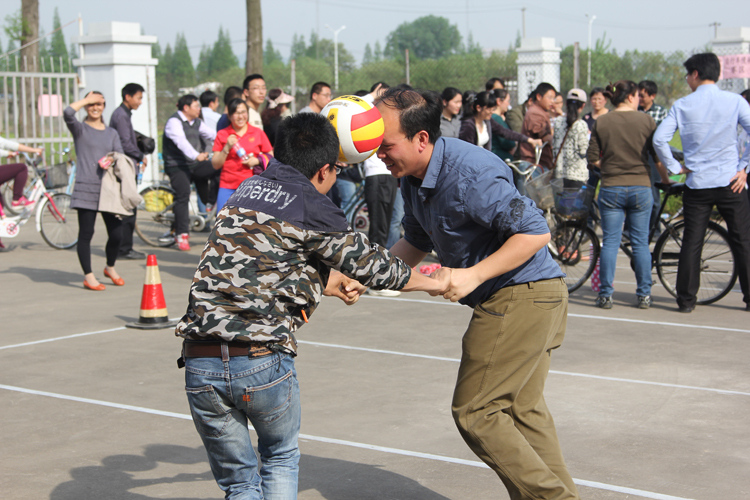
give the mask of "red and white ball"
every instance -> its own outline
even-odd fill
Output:
[[[383,141],[384,124],[378,109],[363,99],[356,96],[347,95],[331,100],[320,113],[327,117],[336,130],[340,142],[339,161],[349,164],[360,163],[374,154]]]

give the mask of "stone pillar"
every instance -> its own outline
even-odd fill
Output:
[[[83,57],[72,62],[78,67],[82,87],[80,95],[85,96],[90,90],[97,90],[104,94],[107,104],[103,116],[107,125],[113,111],[122,103],[121,90],[127,83],[138,83],[145,89],[142,106],[131,114],[134,130],[155,139],[157,148],[148,158],[148,166],[143,175],[144,186],[159,181],[158,151],[160,130],[157,122],[156,103],[155,68],[159,61],[151,57],[151,46],[157,42],[157,36],[142,36],[140,23],[115,22],[89,23],[89,34],[73,37],[72,41],[83,46]]]
[[[719,56],[746,54],[750,54],[750,27],[718,27],[716,37],[711,42],[712,52]],[[748,86],[749,78],[732,78],[717,82],[719,87],[726,90],[738,93],[749,87]]]
[[[546,82],[552,84],[559,92],[560,88],[560,67],[561,61],[560,56],[561,48],[556,46],[554,38],[526,38],[522,40],[521,47],[517,49],[518,56],[517,61],[518,105],[522,104],[539,83]]]

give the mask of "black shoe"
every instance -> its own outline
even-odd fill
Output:
[[[119,254],[117,259],[139,260],[146,258],[146,254],[131,249],[130,251],[124,254]]]
[[[748,303],[747,305],[746,303],[745,310],[746,311],[750,311],[750,303]]]
[[[596,302],[596,306],[603,309],[612,309],[613,307],[613,303],[611,297],[597,297]]]
[[[679,306],[678,310],[679,310],[680,313],[690,313],[694,310],[695,306]]]
[[[651,305],[652,301],[650,296],[638,296],[638,302],[637,307],[640,309],[649,309]]]

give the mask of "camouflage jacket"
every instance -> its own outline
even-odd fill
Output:
[[[195,340],[233,340],[276,343],[285,351],[296,353],[296,344],[293,334],[304,323],[303,310],[309,319],[321,300],[331,267],[375,289],[402,289],[412,275],[409,266],[382,247],[370,243],[364,233],[351,231],[341,210],[316,190],[310,181],[294,168],[273,160],[264,174],[244,180],[217,216],[217,221],[204,249],[191,286],[187,311],[177,326],[176,335]]]

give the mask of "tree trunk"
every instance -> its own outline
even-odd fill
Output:
[[[247,30],[247,45],[246,68],[246,74],[249,75],[255,73],[262,74],[263,68],[263,42],[262,25],[261,4],[260,0],[246,0]]]
[[[22,6],[21,10],[22,18],[22,31],[20,45],[22,46],[38,38],[39,34],[39,4],[38,0],[22,0]],[[34,109],[34,102],[36,93],[34,91],[33,78],[24,78],[25,104],[25,117],[23,129],[24,136],[27,138],[34,137],[36,134],[32,124]],[[24,48],[20,52],[20,67],[21,71],[30,72],[38,71],[39,65],[38,66],[39,46],[37,42]]]

